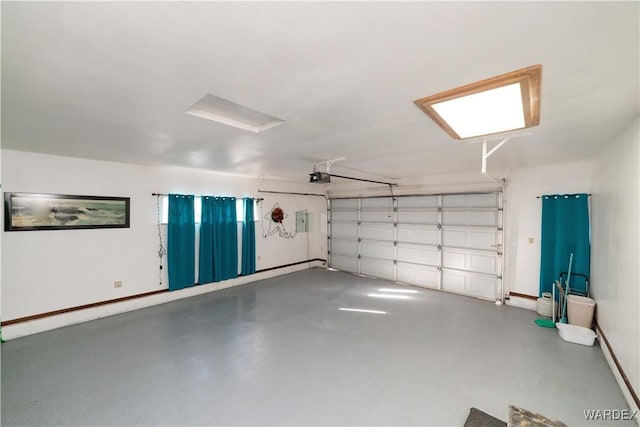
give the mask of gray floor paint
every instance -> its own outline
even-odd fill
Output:
[[[510,403],[574,425],[602,425],[607,423],[585,421],[584,409],[628,409],[600,349],[562,342],[555,330],[536,327],[534,312],[469,298],[330,271],[314,269],[11,341],[2,345],[2,425],[462,425],[472,405],[506,421]],[[407,300],[382,299],[366,296],[383,287],[419,290]],[[387,311],[387,315],[340,311],[341,307]],[[636,423],[614,422],[610,425],[632,425]]]

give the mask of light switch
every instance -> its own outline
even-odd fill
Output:
[[[534,239],[533,237],[529,237],[529,244],[533,244],[534,243]]]

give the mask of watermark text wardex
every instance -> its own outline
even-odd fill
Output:
[[[614,421],[633,420],[637,418],[638,412],[637,410],[619,409],[585,409],[584,412],[585,419],[589,421]]]

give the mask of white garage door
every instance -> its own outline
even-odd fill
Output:
[[[488,299],[499,297],[502,266],[502,193],[477,194],[451,194],[431,196],[413,196],[337,199],[331,199],[330,224],[330,264],[333,268],[416,285],[455,292]]]

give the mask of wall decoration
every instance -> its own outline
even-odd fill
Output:
[[[283,221],[285,216],[284,217],[284,212],[281,208],[277,207],[271,210],[271,217],[272,221],[282,224]]]
[[[266,215],[263,215],[262,224],[263,237],[266,238],[276,234],[283,238],[294,238],[298,232],[290,232],[285,229],[284,221],[288,216],[278,203],[276,202]]]
[[[5,231],[55,230],[72,229],[119,228],[130,228],[130,198],[122,197],[86,196],[28,193],[15,193],[5,192]]]

